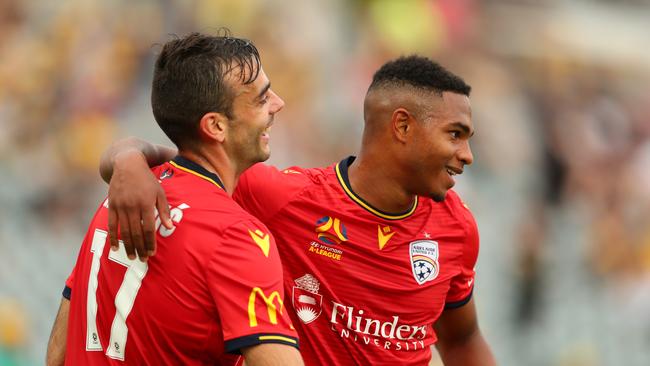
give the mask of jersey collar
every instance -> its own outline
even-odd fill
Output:
[[[209,171],[203,167],[196,163],[184,157],[178,155],[170,161],[171,165],[181,170],[199,177],[212,183],[225,191],[224,186],[220,179],[216,174]]]
[[[400,220],[408,217],[414,213],[418,204],[418,197],[416,196],[412,206],[407,210],[401,213],[390,213],[377,209],[367,202],[353,191],[349,181],[348,172],[349,167],[355,159],[355,156],[349,156],[336,164],[335,169],[338,181],[347,195],[356,203],[369,212],[384,219],[391,220]]]

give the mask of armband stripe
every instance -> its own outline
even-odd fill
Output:
[[[299,342],[297,338],[275,333],[263,333],[259,334],[255,334],[244,336],[229,340],[225,342],[225,351],[228,353],[241,354],[240,349],[242,348],[260,344],[269,343],[283,344],[298,348],[299,348]]]
[[[445,310],[450,309],[454,309],[459,308],[463,306],[468,303],[471,299],[473,294],[473,287],[472,289],[467,297],[459,301],[452,302],[446,303],[444,308]]]
[[[288,337],[278,336],[259,336],[259,340],[261,341],[270,340],[278,340],[294,344],[295,344],[299,343],[294,339]]]
[[[69,300],[71,299],[71,288],[67,286],[65,286],[63,291],[62,294],[63,297]]]

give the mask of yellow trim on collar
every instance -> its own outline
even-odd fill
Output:
[[[386,214],[372,207],[366,203],[353,192],[350,187],[347,186],[341,175],[339,167],[340,163],[337,163],[335,167],[336,174],[339,181],[344,190],[350,198],[365,209],[373,214],[385,219],[394,220],[403,219],[413,214],[418,206],[418,196],[415,197],[415,201],[412,208],[407,212],[401,215],[394,215]]]

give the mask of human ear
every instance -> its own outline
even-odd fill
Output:
[[[224,142],[227,134],[228,127],[227,118],[220,113],[215,112],[211,112],[205,114],[200,121],[199,128],[201,136],[209,140],[220,142]]]
[[[404,108],[399,108],[394,110],[391,118],[391,123],[393,134],[398,141],[402,142],[406,142],[409,136],[413,130],[412,125],[413,121],[413,117],[409,111]]]

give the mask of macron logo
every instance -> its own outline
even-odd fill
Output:
[[[254,242],[258,245],[266,257],[268,258],[268,256],[270,248],[270,239],[269,234],[267,234],[258,229],[257,228],[254,232],[249,229],[249,233]]]
[[[378,239],[379,249],[382,250],[384,246],[385,246],[395,233],[394,232],[390,232],[391,230],[389,226],[386,226],[382,228],[381,225],[378,225]]]

